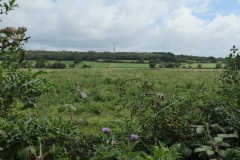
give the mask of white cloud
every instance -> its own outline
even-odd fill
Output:
[[[21,0],[17,1],[20,7],[10,12],[8,16],[1,16],[3,23],[0,23],[0,28],[8,26],[26,26],[28,29],[27,35],[32,37],[27,45],[27,49],[60,50],[82,50],[111,51],[113,46],[113,42],[116,42],[116,47],[117,51],[169,51],[178,54],[187,54],[225,56],[230,47],[237,42],[239,42],[239,34],[238,30],[240,22],[240,16],[235,14],[230,14],[226,16],[219,15],[210,20],[202,19],[196,16],[199,13],[206,13],[212,11],[214,7],[210,5],[213,0],[183,0],[173,1],[151,0],[80,0],[76,1],[70,0],[57,0],[53,2],[49,0]]]

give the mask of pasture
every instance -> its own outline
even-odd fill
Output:
[[[125,70],[124,68],[120,69],[102,68],[89,68],[85,69],[81,69],[47,70],[47,74],[43,76],[48,80],[54,83],[57,87],[41,97],[37,105],[38,105],[37,109],[39,113],[39,116],[43,116],[49,115],[54,117],[58,115],[58,108],[64,104],[71,104],[73,100],[73,92],[76,87],[74,83],[79,82],[85,85],[80,89],[87,93],[88,99],[85,100],[78,97],[75,104],[79,108],[74,114],[74,119],[84,121],[84,125],[78,129],[86,134],[95,134],[98,127],[103,127],[103,125],[110,125],[110,120],[118,119],[122,120],[130,115],[127,110],[123,110],[119,111],[119,108],[124,104],[119,94],[119,83],[128,79],[138,78],[141,80],[147,80],[154,84],[154,88],[156,92],[165,94],[167,99],[174,99],[174,96],[178,96],[186,94],[190,94],[191,90],[196,92],[199,90],[199,86],[203,81],[209,88],[213,85],[217,85],[216,78],[222,73],[218,70],[178,69],[129,69]],[[63,116],[64,119],[69,119],[69,113],[64,111]]]

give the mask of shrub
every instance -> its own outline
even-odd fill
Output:
[[[174,68],[174,64],[170,63],[166,63],[165,66],[167,68]]]
[[[159,66],[159,68],[164,68],[165,67],[164,63],[161,63]]]
[[[198,68],[202,68],[202,64],[198,64]]]
[[[221,69],[222,68],[222,64],[218,63],[216,65],[216,69]]]
[[[91,66],[89,65],[84,64],[83,67],[84,68],[91,68]]]

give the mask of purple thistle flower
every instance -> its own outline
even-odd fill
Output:
[[[131,134],[131,140],[135,141],[136,140],[138,139],[138,135],[134,134]]]
[[[106,127],[104,127],[103,129],[102,127],[102,132],[106,134],[108,134],[110,131],[110,129]]]

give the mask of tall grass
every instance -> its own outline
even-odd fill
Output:
[[[68,104],[72,103],[73,97],[73,92],[75,88],[75,83],[79,82],[84,84],[82,88],[88,95],[88,99],[85,100],[80,98],[76,98],[78,109],[74,116],[75,120],[80,119],[84,121],[84,127],[79,128],[80,131],[84,131],[86,135],[95,133],[95,129],[99,126],[108,124],[109,121],[113,119],[123,119],[129,114],[124,110],[119,111],[119,108],[123,105],[119,95],[119,82],[133,78],[147,79],[153,83],[154,83],[155,90],[166,95],[166,98],[172,98],[172,96],[183,94],[190,94],[191,91],[198,91],[198,85],[203,82],[209,86],[216,85],[216,81],[214,81],[214,77],[217,77],[221,73],[217,70],[187,70],[163,69],[159,70],[145,69],[113,69],[109,68],[101,69],[87,68],[89,69],[70,69],[60,70],[56,69],[52,70],[47,70],[48,74],[43,76],[58,86],[57,87],[41,97],[38,103],[39,116],[48,114],[52,116],[58,115],[58,107],[64,104]],[[63,118],[67,119],[69,117],[68,113],[63,113]]]

